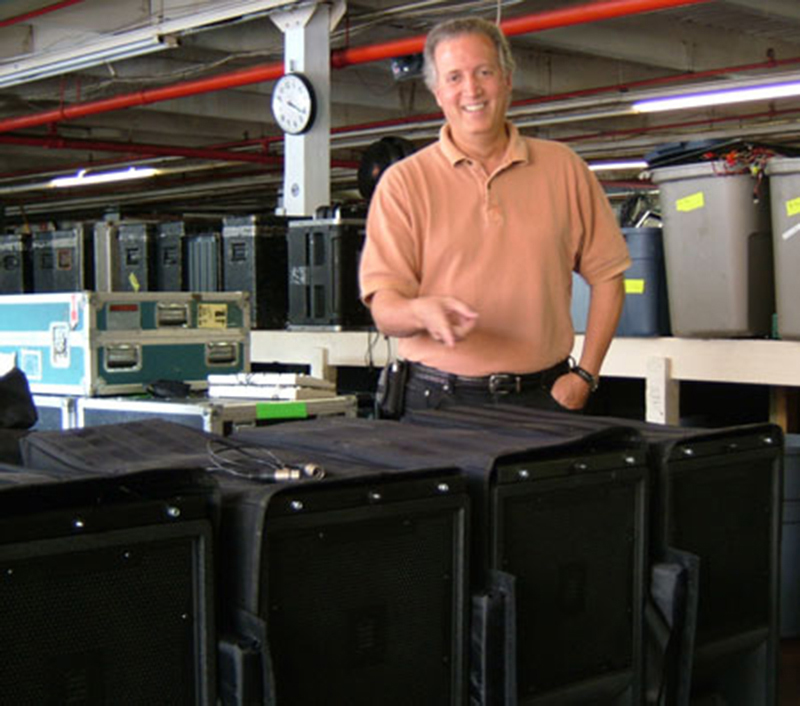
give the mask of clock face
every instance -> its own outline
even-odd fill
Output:
[[[316,110],[316,104],[313,88],[306,77],[297,73],[289,73],[280,78],[274,88],[272,96],[272,111],[276,121],[283,131],[290,134],[301,134],[309,129],[313,123]]]

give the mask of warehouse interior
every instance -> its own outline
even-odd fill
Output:
[[[283,33],[269,15],[281,2],[117,2],[99,12],[96,2],[55,3],[8,0],[2,7],[0,74],[0,197],[7,223],[94,216],[115,207],[129,217],[181,213],[224,214],[274,210],[282,187],[282,138],[269,110],[271,90],[284,62]],[[442,117],[415,70],[416,43],[435,20],[461,11],[517,23],[510,38],[518,65],[511,116],[524,133],[567,142],[591,163],[643,158],[657,146],[683,140],[743,138],[791,146],[796,139],[797,97],[645,115],[630,110],[637,99],[749,84],[796,81],[798,12],[793,3],[717,0],[713,2],[672,3],[497,2],[351,3],[334,7],[340,18],[330,34],[331,199],[338,202],[359,198],[356,169],[367,146],[386,135],[399,135],[419,146],[434,140]],[[56,191],[45,187],[55,177],[133,166],[158,167],[158,175],[126,186],[123,193],[111,186],[92,186]],[[603,174],[605,180],[640,189],[641,166]],[[132,57],[108,61],[102,52],[114,51]]]
[[[478,619],[502,620],[514,590],[491,562],[520,560],[511,537],[496,543],[486,580],[458,552],[481,533],[464,526],[485,522],[500,534],[528,526],[516,507],[504,481],[525,472],[519,447],[532,425],[552,422],[515,416],[484,419],[485,427],[455,416],[441,438],[463,446],[464,459],[493,458],[496,484],[472,496],[480,469],[465,462],[466,482],[431,431],[441,420],[423,417],[399,430],[374,417],[377,376],[395,354],[394,342],[377,333],[356,295],[354,270],[346,270],[348,305],[332,317],[308,315],[311,294],[290,287],[277,312],[260,302],[276,296],[258,277],[244,306],[231,291],[203,274],[176,299],[181,312],[233,311],[213,342],[224,355],[235,326],[246,331],[224,373],[261,373],[307,380],[304,421],[239,400],[230,410],[203,412],[204,432],[236,433],[237,446],[218,440],[214,463],[234,476],[251,442],[279,448],[279,472],[308,482],[305,488],[274,474],[252,494],[243,479],[232,479],[219,500],[205,477],[184,468],[174,474],[137,475],[153,458],[124,455],[142,444],[139,428],[88,438],[132,480],[76,481],[64,495],[40,484],[49,471],[98,461],[74,438],[65,446],[44,434],[25,449],[43,472],[0,478],[0,495],[12,539],[0,545],[0,559],[22,576],[30,556],[50,556],[60,522],[84,523],[69,502],[92,509],[102,555],[147,533],[121,524],[133,494],[182,517],[180,531],[157,520],[150,536],[192,544],[191,580],[175,589],[195,596],[193,639],[172,623],[172,603],[142,629],[165,624],[165,646],[145,659],[135,650],[140,631],[120,617],[113,640],[135,635],[117,658],[139,663],[130,680],[100,687],[112,670],[93,666],[104,647],[79,646],[62,656],[55,637],[44,645],[66,665],[49,672],[48,703],[304,706],[444,705],[785,706],[800,704],[800,365],[800,319],[792,310],[796,284],[749,272],[742,330],[691,329],[661,291],[657,327],[617,335],[585,417],[619,422],[601,433],[591,420],[557,432],[543,457],[546,478],[587,463],[598,475],[555,523],[581,511],[598,540],[586,549],[629,582],[609,585],[627,595],[625,608],[603,595],[591,608],[613,618],[649,603],[643,586],[648,538],[666,543],[659,569],[680,569],[685,591],[697,590],[695,559],[672,550],[701,525],[644,528],[647,473],[673,473],[676,485],[652,494],[666,507],[684,491],[681,461],[733,452],[764,472],[757,482],[736,462],[700,488],[693,508],[717,528],[712,541],[735,544],[756,527],[740,553],[759,565],[734,572],[735,557],[719,555],[730,576],[714,576],[742,606],[741,626],[721,607],[712,620],[736,622],[735,636],[721,640],[706,624],[696,636],[672,623],[653,643],[647,614],[631,620],[631,647],[599,619],[582,627],[599,633],[596,647],[538,643],[521,634],[496,654],[468,652]],[[600,180],[623,228],[660,230],[668,202],[686,205],[699,187],[677,194],[658,168],[694,160],[723,162],[747,179],[747,205],[769,210],[768,164],[787,159],[780,192],[788,216],[769,248],[787,247],[783,267],[795,270],[794,219],[800,210],[792,160],[800,156],[800,5],[792,0],[462,0],[287,2],[280,0],[6,0],[0,4],[0,236],[22,238],[83,227],[93,237],[93,288],[104,298],[119,290],[152,307],[160,295],[125,271],[109,243],[129,226],[184,223],[217,234],[287,233],[305,237],[310,222],[358,240],[376,180],[392,162],[437,140],[444,117],[423,81],[421,53],[426,32],[439,20],[464,14],[497,21],[510,41],[516,63],[509,117],[522,134],[566,143],[587,162]],[[89,430],[91,413],[111,424],[139,405],[145,416],[161,416],[141,394],[171,398],[180,381],[160,379],[161,389],[85,389],[65,403],[46,386],[31,385],[41,420]],[[340,539],[374,531],[394,556],[365,541],[358,548],[365,591],[385,592],[420,620],[407,622],[406,667],[397,667],[382,640],[400,627],[388,609],[348,591],[350,556],[306,540],[308,528]],[[292,71],[311,77],[317,103],[313,125],[299,135],[284,134],[271,106],[278,79]],[[107,576],[109,591],[125,591],[132,610],[146,610],[147,590],[172,591],[169,565],[186,557],[158,555],[160,582],[136,575],[142,586]],[[324,661],[333,645],[311,645],[296,634],[329,636],[353,618],[340,658],[320,667],[323,688],[297,663],[310,655]],[[18,690],[15,706],[39,703],[45,692],[13,677],[15,668],[31,681],[41,666],[33,648],[0,671]],[[167,422],[142,428],[175,458],[194,460],[197,439]],[[454,542],[444,557],[418,553],[377,510],[385,495],[389,517],[428,533],[418,547]],[[79,577],[37,597],[64,606],[60,630],[78,630],[67,605],[83,588]],[[731,91],[743,98],[649,111],[643,102]],[[316,495],[311,459],[346,478]],[[592,487],[608,506],[631,513],[630,524],[604,524]],[[392,560],[419,572],[419,584],[401,598],[387,583],[409,580]],[[623,569],[608,543],[634,532]],[[721,230],[740,220],[735,202],[716,214]],[[686,437],[637,427],[638,422],[695,430]],[[573,588],[587,579],[571,564],[557,580]],[[223,552],[205,553],[221,513]],[[287,287],[284,249],[270,272]],[[322,588],[334,607],[329,625],[326,610],[311,593]],[[452,575],[445,591],[424,572],[441,570]],[[29,588],[8,583],[6,598],[21,602]],[[740,493],[751,493],[769,506],[760,516]],[[262,571],[264,587],[239,585],[243,576]],[[217,592],[237,599],[236,611],[219,608]],[[25,622],[10,622],[7,633],[25,641]],[[304,551],[317,560],[309,574],[295,555]],[[320,513],[319,518],[292,523],[305,507]],[[268,562],[303,580],[284,583]],[[558,659],[562,649],[576,658],[573,672]],[[102,606],[97,620],[113,623],[119,616]],[[40,570],[70,573],[58,558]],[[773,295],[786,298],[783,321],[777,315]],[[80,301],[88,313],[111,299]],[[446,608],[438,612],[424,605],[430,594]],[[577,356],[583,331],[574,308]],[[149,669],[158,697],[142,687]],[[375,698],[381,687],[409,690]],[[192,394],[205,396],[204,385],[191,380]],[[81,551],[71,533],[64,552]],[[694,653],[695,685],[685,680]],[[8,341],[14,327],[7,320],[0,332]],[[252,538],[270,536],[264,552]],[[381,468],[379,486],[366,467]],[[208,576],[227,571],[219,587]],[[781,436],[781,455],[768,447]],[[643,470],[659,456],[659,471]],[[444,645],[427,643],[435,630]],[[354,602],[339,605],[337,590]],[[525,673],[537,659],[544,670]],[[274,538],[260,523],[274,522]],[[469,596],[485,580],[485,594]],[[556,560],[544,550],[535,560]]]

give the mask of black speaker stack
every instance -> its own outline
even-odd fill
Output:
[[[134,706],[146,704],[215,705],[216,697],[212,502],[213,486],[194,472],[153,473],[118,478],[82,476],[61,471],[41,472],[4,468],[0,474],[0,568],[0,598],[4,607],[0,625],[0,677],[3,683],[2,702],[22,706],[50,704],[116,704]]]
[[[230,216],[223,218],[222,234],[223,262],[223,283],[225,291],[250,291],[251,315],[251,327],[255,329],[281,329],[286,326],[288,307],[288,264],[286,226],[284,219],[270,218],[254,215],[242,216]]]
[[[775,424],[753,424],[717,429],[698,429],[624,421],[645,445],[650,473],[648,513],[649,594],[645,630],[646,651],[656,657],[645,664],[645,704],[709,704],[735,706],[777,703],[777,674],[779,639],[780,549],[783,460],[783,433]],[[582,429],[585,434],[604,433],[623,420],[602,417],[570,416],[500,405],[494,408],[417,413],[414,423],[471,429],[489,428],[514,438]]]
[[[457,465],[465,474],[471,498],[472,519],[470,536],[471,686],[474,703],[541,705],[555,703],[641,704],[642,613],[644,601],[646,469],[644,451],[626,427],[616,427],[601,434],[565,433],[514,438],[482,428],[446,428],[429,422],[422,425],[356,420],[315,420],[307,426],[288,425],[242,432],[244,437],[259,443],[279,443],[294,448],[333,454],[361,463],[378,463],[404,470],[425,463]]]
[[[30,237],[19,233],[0,234],[0,294],[15,294],[28,292],[32,290],[33,273],[30,252]]]
[[[367,329],[373,325],[369,311],[359,298],[358,281],[358,268],[366,233],[366,217],[358,209],[351,214],[339,208],[332,208],[312,219],[291,221],[287,230],[288,250],[288,321],[289,327],[298,330],[309,328],[325,328],[330,330]]]
[[[339,464],[322,454],[309,456],[325,464],[325,480],[276,488],[227,480],[222,483],[221,583],[223,640],[221,658],[223,702],[351,706],[466,703],[466,541],[468,525],[468,502],[463,479],[455,468],[415,469],[402,474],[382,472],[373,465]],[[269,449],[285,460],[310,458],[270,444]],[[254,644],[266,646],[254,670],[248,670]]]
[[[774,424],[701,430],[499,406],[414,413],[401,421],[330,417],[258,427],[222,437],[167,422],[137,422],[65,431],[30,432],[22,441],[25,468],[8,467],[0,475],[0,558],[3,598],[1,675],[13,703],[174,703],[277,706],[407,706],[694,705],[777,706],[778,569],[783,438]]]

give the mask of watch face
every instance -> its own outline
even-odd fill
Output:
[[[310,128],[314,120],[316,107],[313,89],[309,81],[302,74],[290,73],[283,76],[276,84],[272,96],[272,111],[276,121],[283,131],[290,134],[301,134]]]

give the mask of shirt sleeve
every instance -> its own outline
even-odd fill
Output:
[[[373,194],[366,223],[366,239],[359,267],[359,284],[362,301],[368,306],[373,295],[380,290],[393,290],[407,297],[417,297],[420,281],[419,268],[420,236],[418,226],[413,215],[412,196],[406,182],[396,165],[392,165],[381,177]]]
[[[627,246],[616,217],[608,199],[599,181],[584,162],[578,158],[577,174],[583,234],[576,269],[588,283],[595,284],[612,279],[625,271],[631,263]]]

